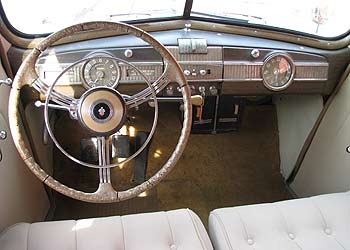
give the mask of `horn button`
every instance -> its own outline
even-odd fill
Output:
[[[78,119],[82,126],[88,130],[91,133],[95,135],[103,135],[112,134],[116,132],[124,125],[126,117],[126,111],[125,102],[121,95],[115,90],[110,88],[104,87],[99,87],[97,88],[93,88],[88,91],[80,98],[78,108]]]

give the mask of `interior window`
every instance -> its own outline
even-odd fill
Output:
[[[87,21],[122,21],[159,18],[169,17],[182,16],[185,4],[185,0],[123,0],[61,0],[57,1],[37,0],[26,1],[18,0],[1,0],[6,15],[12,26],[23,33],[30,34],[40,34],[52,32],[64,27],[74,24]]]
[[[333,37],[341,35],[345,33],[349,30],[348,14],[350,5],[350,1],[338,0],[295,0],[291,1],[271,0],[216,0],[214,5],[212,0],[194,0],[192,10],[192,16],[206,17],[208,18],[234,20],[249,23],[258,24],[287,29],[324,37]]]
[[[271,0],[193,0],[191,15],[198,18],[206,18],[223,21],[262,25],[266,27],[276,27],[296,31],[327,38],[336,37],[345,33],[350,29],[347,17],[350,6],[350,1],[338,0],[295,0],[291,1]],[[76,23],[88,21],[123,21],[153,19],[157,18],[182,17],[186,0],[127,0],[123,1],[113,0],[62,0],[58,1],[34,0],[30,1],[14,0],[1,0],[6,15],[12,26],[23,33],[30,34],[38,34],[49,33]]]

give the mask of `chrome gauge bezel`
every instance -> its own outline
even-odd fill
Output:
[[[114,57],[113,55],[107,52],[93,52],[89,54],[84,58],[89,58],[89,60],[85,61],[81,67],[80,68],[80,73],[83,86],[87,89],[90,89],[94,87],[101,87],[99,86],[90,86],[88,82],[86,80],[84,72],[85,70],[86,65],[92,60],[94,59],[98,59],[100,57]],[[104,87],[116,88],[121,78],[121,70],[119,64],[114,61],[113,63],[117,71],[117,76],[115,82],[111,86],[109,85]]]
[[[273,53],[268,56],[265,59],[261,68],[261,75],[263,82],[264,86],[270,90],[275,91],[281,91],[287,89],[292,83],[294,79],[295,73],[295,68],[296,68],[293,60],[291,56],[286,53]],[[282,57],[285,59],[286,59],[290,66],[291,70],[291,74],[289,80],[283,85],[278,87],[270,85],[265,78],[263,73],[265,69],[267,63],[276,57]]]

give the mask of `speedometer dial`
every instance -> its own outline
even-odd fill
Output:
[[[292,82],[294,76],[295,68],[292,58],[286,54],[280,53],[276,53],[269,56],[264,62],[262,69],[262,76],[264,84],[267,88],[274,91],[278,91],[286,89]]]
[[[82,77],[85,87],[90,88],[99,86],[103,86],[114,87],[117,85],[120,78],[120,69],[113,59],[105,57],[110,57],[110,54],[101,53],[90,55],[91,59],[84,64],[82,68]]]

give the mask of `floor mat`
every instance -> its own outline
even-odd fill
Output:
[[[241,131],[214,135],[191,135],[186,149],[181,159],[173,171],[158,186],[142,197],[119,203],[109,204],[93,204],[76,201],[58,194],[55,195],[56,201],[55,220],[66,219],[74,219],[167,210],[186,207],[190,208],[197,213],[205,224],[207,223],[209,212],[215,208],[276,201],[292,198],[286,188],[279,170],[278,131],[275,107],[267,104],[266,106],[252,106],[245,109]],[[177,113],[177,105],[164,105],[160,106],[160,117],[155,135],[150,150],[148,175],[155,173],[165,162],[175,146],[177,141],[181,125]],[[55,177],[64,183],[84,191],[92,192],[98,185],[98,176],[96,170],[78,166],[62,156],[56,149],[54,171]],[[112,170],[112,181],[115,187],[121,190],[131,186],[132,166],[124,166],[123,169],[117,168]],[[56,135],[67,148],[79,148],[78,141],[72,142],[72,136],[64,133]],[[146,130],[144,126],[152,115],[147,114],[147,112],[140,112],[138,122],[135,122],[135,129]],[[70,125],[66,118],[62,117],[57,121],[56,126],[64,126],[75,134],[81,133],[77,125]]]

